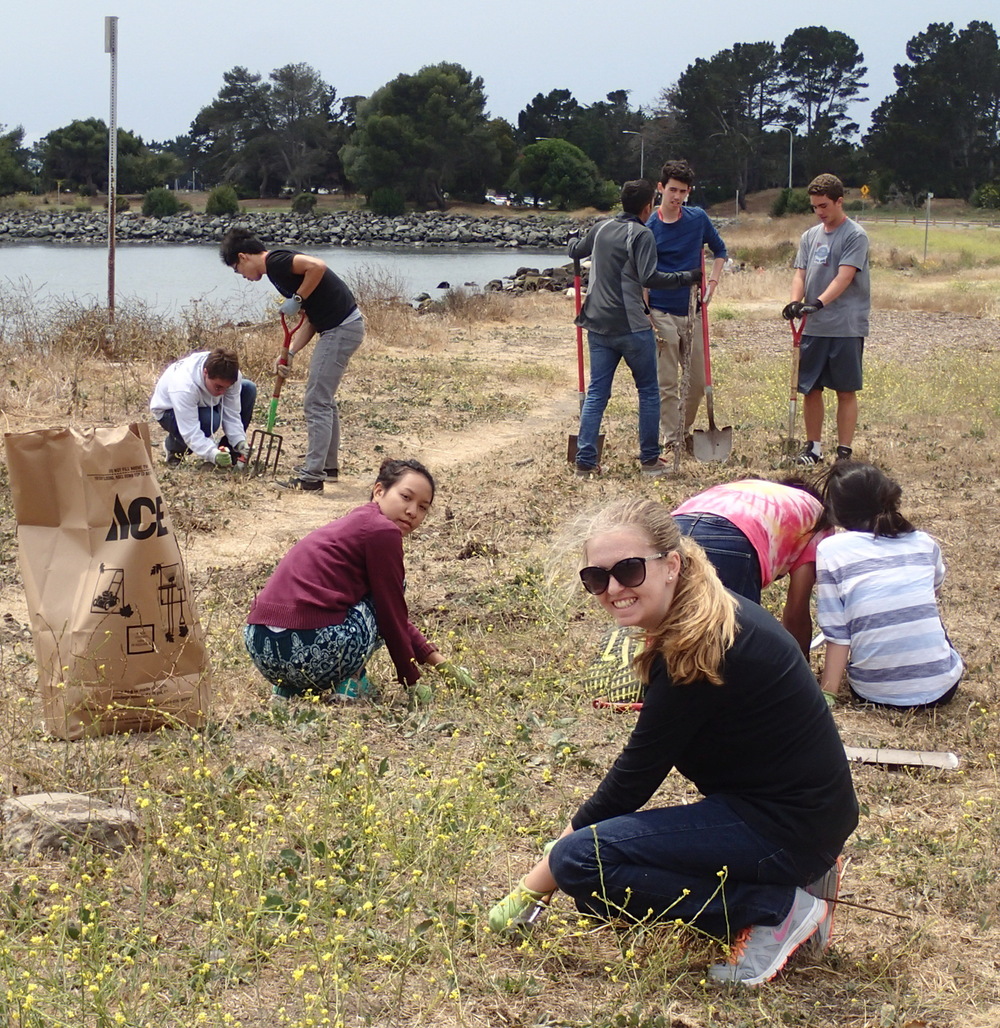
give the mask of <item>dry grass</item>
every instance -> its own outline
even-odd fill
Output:
[[[933,229],[929,236],[927,261],[923,259],[924,228],[865,222],[871,242],[872,284],[873,306],[878,309],[940,311],[992,318],[1000,316],[1000,229]],[[787,301],[796,246],[801,233],[815,222],[806,215],[776,219],[746,216],[723,233],[732,259],[747,263],[745,272],[725,276],[716,303],[727,306],[731,301],[745,307],[772,303],[779,307]]]
[[[969,669],[955,703],[931,715],[899,715],[841,706],[835,716],[846,742],[955,750],[964,760],[958,773],[855,769],[863,820],[847,848],[850,864],[837,944],[816,966],[797,960],[774,983],[753,992],[721,990],[703,979],[717,948],[664,924],[612,929],[581,923],[562,898],[532,936],[509,944],[484,930],[485,911],[524,871],[613,760],[628,731],[628,719],[592,712],[577,685],[604,623],[586,606],[568,620],[544,589],[546,562],[559,527],[581,510],[630,490],[676,502],[713,482],[781,468],[787,403],[788,331],[762,296],[737,301],[729,279],[719,300],[731,306],[716,364],[718,422],[735,426],[736,452],[725,467],[683,462],[680,475],[649,483],[635,472],[635,388],[621,375],[608,413],[605,479],[581,483],[565,466],[566,435],[577,427],[571,302],[541,293],[514,301],[504,320],[413,315],[402,332],[379,327],[354,358],[341,390],[346,480],[320,497],[280,495],[266,485],[157,469],[166,502],[181,538],[213,658],[218,700],[208,730],[57,744],[40,732],[33,659],[12,551],[14,526],[6,489],[1,492],[0,633],[0,769],[3,792],[72,789],[127,802],[143,819],[144,843],[120,860],[80,849],[64,858],[5,863],[0,914],[0,1018],[10,1026],[257,1026],[562,1025],[577,1028],[703,1028],[749,1026],[986,1028],[1000,1013],[995,964],[1000,900],[994,865],[1000,841],[997,783],[1000,523],[992,441],[1000,432],[998,323],[944,312],[875,311],[858,452],[882,462],[903,482],[906,513],[941,539],[950,571],[942,596],[943,617]],[[248,663],[238,631],[250,598],[292,539],[363,501],[375,466],[389,452],[426,459],[440,481],[434,514],[407,546],[408,600],[415,621],[476,675],[476,696],[443,691],[432,710],[410,715],[381,656],[370,671],[386,692],[382,706],[335,709],[300,703],[286,717],[267,714],[264,685]],[[177,328],[146,354],[113,363],[88,351],[74,366],[76,405],[39,339],[2,402],[10,431],[141,417],[161,356],[187,346],[187,329]],[[239,342],[251,367],[265,367],[276,343],[272,327],[205,329]],[[292,452],[304,442],[300,378],[292,378],[282,403],[282,429]],[[689,799],[688,784],[671,775],[655,802]],[[777,610],[782,589],[770,589],[765,603]]]

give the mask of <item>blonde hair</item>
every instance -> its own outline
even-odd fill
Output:
[[[672,683],[685,685],[702,679],[716,685],[723,683],[720,671],[726,651],[732,646],[737,632],[735,599],[726,591],[701,547],[692,539],[682,537],[670,512],[662,503],[644,499],[629,499],[616,502],[598,513],[590,523],[586,536],[587,542],[601,535],[623,529],[637,530],[646,536],[654,550],[664,553],[677,552],[682,560],[669,610],[660,625],[647,635],[646,646],[634,661],[637,674],[644,683],[648,683],[651,665],[658,653],[663,655]]]

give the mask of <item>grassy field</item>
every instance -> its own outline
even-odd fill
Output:
[[[377,282],[363,298],[372,331],[343,379],[344,481],[320,496],[284,494],[268,484],[154,466],[188,565],[212,657],[215,700],[206,729],[60,743],[44,733],[7,488],[0,494],[0,793],[73,790],[127,805],[141,817],[142,843],[118,858],[86,848],[0,865],[0,1024],[21,1028],[357,1026],[565,1026],[569,1028],[989,1028],[1000,1022],[997,768],[1000,548],[995,442],[1000,430],[1000,326],[995,311],[967,309],[970,283],[992,280],[989,254],[934,279],[879,263],[857,455],[883,464],[904,486],[904,512],[941,540],[949,570],[942,596],[943,619],[969,668],[954,704],[930,714],[892,714],[841,704],[834,714],[845,743],[955,751],[963,761],[958,771],[854,769],[863,818],[845,853],[849,861],[833,950],[822,962],[793,961],[775,981],[756,990],[719,988],[704,977],[720,948],[671,922],[604,925],[577,917],[563,896],[532,934],[509,941],[489,934],[484,917],[598,782],[629,734],[629,717],[593,710],[579,682],[605,626],[597,607],[551,590],[554,539],[567,518],[628,491],[675,503],[714,482],[784,470],[789,337],[777,313],[787,294],[787,267],[727,277],[715,307],[716,421],[734,426],[735,453],[725,466],[683,461],[679,474],[651,483],[635,471],[635,388],[620,379],[607,414],[606,477],[582,483],[565,463],[566,436],[577,427],[571,300],[548,293],[516,299],[456,295],[445,315],[419,316]],[[383,701],[354,707],[301,702],[278,714],[268,710],[266,686],[247,659],[239,631],[251,597],[293,540],[366,499],[375,468],[385,454],[418,456],[440,481],[433,514],[407,545],[408,600],[414,621],[476,677],[474,695],[442,690],[431,708],[411,712],[382,656],[369,668]],[[100,312],[68,312],[55,323],[18,311],[0,294],[2,339],[22,353],[0,382],[6,431],[144,420],[151,383],[166,360],[198,345],[236,344],[251,375],[266,384],[275,345],[275,327],[200,323],[197,332],[122,314],[117,360],[99,356]],[[283,394],[279,427],[293,455],[304,441],[301,377]],[[654,803],[692,799],[689,784],[672,774]],[[764,254],[784,241],[749,230],[733,241]],[[874,248],[911,254],[916,244],[880,236]],[[933,312],[920,307],[930,286],[940,287]],[[778,610],[783,590],[772,586],[764,603]]]

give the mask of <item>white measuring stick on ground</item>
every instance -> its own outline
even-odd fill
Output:
[[[848,760],[853,763],[876,764],[899,766],[933,767],[941,769],[953,770],[959,767],[960,759],[955,753],[948,751],[926,751],[884,748],[857,747],[846,745],[844,747]]]

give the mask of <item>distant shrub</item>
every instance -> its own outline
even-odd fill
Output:
[[[593,206],[599,210],[606,211],[610,210],[618,204],[620,199],[620,188],[613,180],[605,180],[596,187],[591,202]]]
[[[405,204],[402,194],[396,189],[392,187],[379,187],[372,192],[368,205],[373,213],[388,217],[397,217],[405,214]]]
[[[172,191],[164,187],[156,187],[144,193],[142,209],[143,215],[160,218],[167,217],[177,214],[180,206],[176,194]]]
[[[84,197],[90,197],[95,195],[96,191],[92,185],[88,184],[84,184],[79,186],[77,191],[79,196]]]
[[[208,195],[204,212],[208,215],[236,215],[240,213],[239,201],[236,191],[231,185],[222,185],[212,189]]]
[[[291,209],[294,213],[303,215],[312,213],[317,203],[317,198],[314,193],[305,192],[301,192],[292,200]]]
[[[1000,186],[996,183],[988,183],[981,186],[973,192],[971,199],[972,205],[979,208],[988,209],[1000,209]]]
[[[130,202],[127,196],[118,194],[115,198],[115,208],[116,212],[126,212],[130,210]]]
[[[776,242],[738,246],[729,253],[734,260],[745,264],[748,268],[769,267],[790,267],[797,251],[797,244],[789,239]]]
[[[19,192],[12,196],[8,196],[0,197],[0,210],[28,210],[34,208],[34,203],[32,198],[28,193]]]
[[[865,208],[865,204],[861,199],[844,202],[843,209],[848,212],[862,212]]]
[[[811,205],[808,193],[803,189],[793,189],[783,188],[775,199],[771,209],[771,216],[780,218],[786,214],[796,214],[811,213]]]

